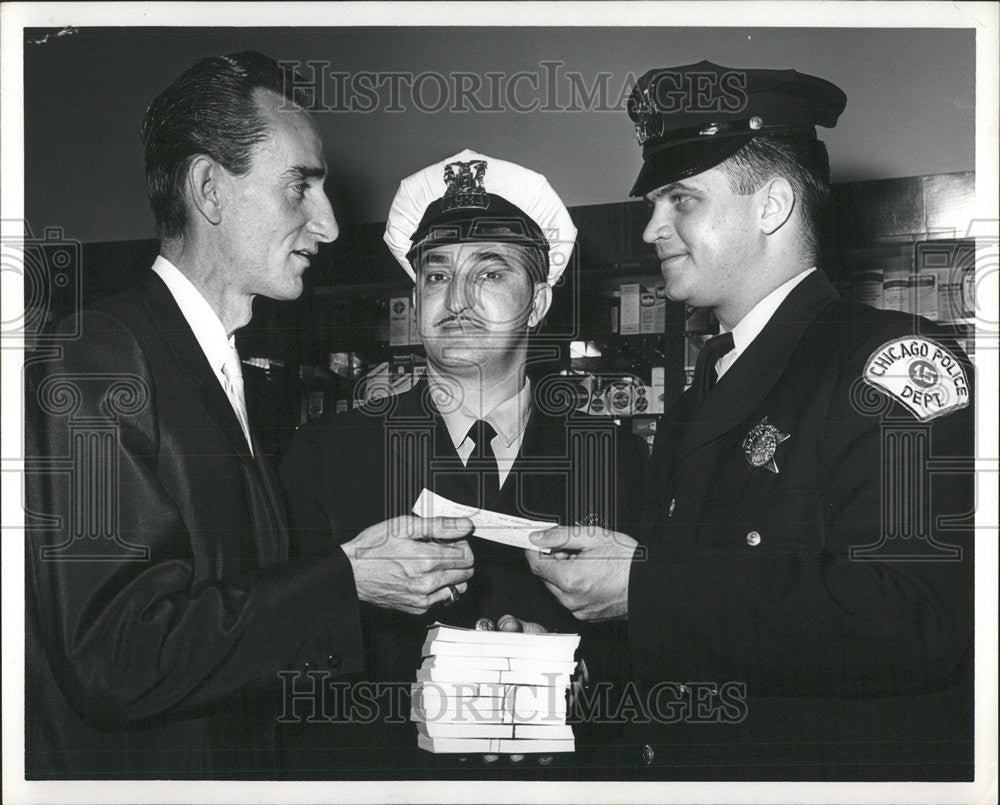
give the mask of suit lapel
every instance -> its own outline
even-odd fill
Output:
[[[398,478],[405,484],[412,483],[412,494],[405,494],[399,501],[405,508],[402,514],[407,514],[420,492],[425,487],[446,498],[465,505],[477,505],[478,491],[473,477],[465,469],[455,449],[446,425],[434,405],[426,378],[422,378],[411,390],[400,395],[387,420],[391,428],[405,428],[408,432],[427,435],[429,442],[416,458],[419,466],[409,467],[400,465],[407,457],[393,454],[386,457],[389,478]],[[402,480],[404,472],[408,478]]]
[[[533,402],[518,454],[500,493],[499,502],[501,510],[525,517],[524,512],[532,513],[536,516],[549,511],[557,512],[548,502],[561,485],[565,489],[566,477],[566,431],[565,422],[543,414]],[[557,511],[561,516],[561,505]]]
[[[674,467],[680,442],[691,411],[694,395],[689,391],[681,395],[658,421],[652,454],[650,458],[650,476],[649,487],[650,491],[657,491],[661,494],[645,500],[640,517],[640,533],[647,538],[656,531],[665,518],[669,516],[670,502],[675,492]]]
[[[780,305],[771,319],[747,349],[719,381],[700,406],[690,412],[690,418],[677,446],[675,460],[724,434],[745,420],[771,390],[783,374],[788,361],[806,329],[825,307],[839,297],[822,272],[815,271],[799,283]]]
[[[264,454],[258,440],[252,436],[254,456],[258,479],[263,487],[267,519],[272,524],[270,529],[258,528],[256,543],[258,557],[262,566],[287,561],[289,540],[286,515],[276,476]]]
[[[194,334],[169,290],[163,282],[152,270],[145,272],[142,281],[137,287],[137,292],[168,349],[172,352],[182,373],[191,381],[191,389],[205,411],[223,434],[233,453],[242,457],[248,463],[253,463],[242,428],[228,398]]]
[[[532,512],[545,512],[552,508],[546,503],[565,480],[565,472],[539,470],[538,465],[547,468],[555,461],[561,460],[560,470],[566,462],[566,431],[564,421],[543,415],[533,403],[519,452],[494,504],[496,509],[515,514],[525,510]],[[398,405],[391,415],[393,420],[413,424],[433,425],[433,441],[427,486],[442,496],[466,505],[480,506],[476,474],[467,470],[456,451],[445,423],[427,393],[427,382],[425,377],[409,392],[400,396]]]
[[[185,318],[166,286],[154,272],[148,270],[136,290],[161,338],[174,357],[180,373],[190,381],[190,388],[207,415],[223,435],[233,454],[239,458],[253,515],[252,519],[257,525],[252,536],[258,565],[264,566],[287,559],[288,539],[284,510],[273,475],[262,454],[260,445],[254,439],[254,455],[250,453],[242,428],[229,400]]]
[[[672,467],[684,429],[690,419],[694,396],[689,390],[683,393],[658,420],[653,450],[650,460],[650,466],[655,470]]]

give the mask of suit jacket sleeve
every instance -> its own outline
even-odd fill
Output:
[[[944,686],[957,674],[971,646],[972,610],[973,415],[971,405],[929,422],[929,455],[952,468],[932,473],[913,456],[904,459],[885,451],[886,427],[898,422],[910,436],[923,428],[910,413],[879,393],[859,386],[860,369],[871,350],[870,343],[841,363],[822,430],[822,470],[817,478],[787,478],[786,508],[768,516],[800,524],[814,547],[803,549],[801,544],[763,551],[671,550],[669,545],[656,550],[646,562],[634,561],[630,576],[629,630],[637,664],[644,678],[744,680],[757,692],[778,695],[850,695],[925,690]],[[850,549],[877,544],[882,533],[885,483],[907,484],[906,473],[919,473],[919,494],[925,496],[931,529],[942,541],[960,547],[961,557],[936,556],[928,561],[904,560],[891,552],[904,552],[916,542],[896,536],[875,555],[859,560]],[[908,502],[897,496],[885,515],[899,528]],[[881,415],[861,410],[859,388]],[[927,553],[926,542],[915,547]]]
[[[290,552],[293,557],[320,557],[334,553],[343,556],[343,551],[333,549],[357,535],[353,530],[340,528],[335,511],[336,502],[330,492],[331,470],[325,459],[322,443],[323,431],[313,425],[305,425],[297,430],[282,458],[278,472],[287,503],[291,527]],[[344,487],[355,488],[354,478],[347,478]]]
[[[192,533],[187,514],[195,504],[172,488],[184,471],[168,477],[161,471],[164,463],[198,461],[198,448],[182,434],[165,432],[158,420],[157,398],[166,392],[163,378],[154,376],[140,342],[115,318],[105,313],[87,313],[80,340],[65,343],[63,357],[50,367],[48,390],[29,391],[29,418],[32,400],[40,391],[48,411],[28,419],[29,454],[53,458],[72,454],[70,422],[107,421],[111,395],[87,394],[87,378],[124,378],[149,391],[149,404],[119,414],[116,442],[117,479],[112,478],[107,493],[118,496],[118,523],[114,533],[90,542],[88,553],[106,552],[97,560],[74,560],[71,550],[61,557],[45,559],[42,551],[59,540],[40,528],[28,532],[28,608],[35,613],[49,660],[67,699],[88,722],[108,724],[200,715],[258,687],[276,684],[276,672],[336,657],[340,672],[355,670],[361,665],[361,643],[353,578],[346,557],[262,565],[254,554],[252,535],[243,537],[246,551],[226,553],[222,537]],[[56,516],[64,525],[72,519],[72,479],[87,468],[76,466],[66,478],[56,471],[29,474],[28,500],[35,511]],[[209,489],[196,490],[200,504],[224,507],[232,504]],[[72,417],[56,409],[75,394],[78,402]],[[126,556],[119,542],[126,542],[145,554]],[[226,456],[218,466],[238,467],[239,456]],[[108,477],[99,466],[90,481]]]

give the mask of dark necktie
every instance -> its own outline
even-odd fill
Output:
[[[487,509],[495,501],[499,494],[499,473],[496,459],[491,443],[492,439],[497,435],[495,429],[487,422],[483,420],[477,420],[467,433],[467,438],[474,440],[475,446],[466,465],[467,469],[474,472],[480,483],[479,487],[482,492],[480,506]]]
[[[706,340],[698,356],[692,385],[696,396],[696,404],[702,402],[716,382],[717,378],[715,367],[717,361],[734,348],[734,340],[731,332],[726,332]]]

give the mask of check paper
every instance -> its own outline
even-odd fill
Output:
[[[535,521],[515,516],[458,504],[425,488],[420,494],[411,511],[419,516],[426,518],[433,517],[468,518],[475,524],[474,536],[491,541],[519,548],[537,550],[544,553],[550,553],[551,549],[539,548],[531,543],[528,537],[530,533],[551,528],[559,524],[542,521]]]

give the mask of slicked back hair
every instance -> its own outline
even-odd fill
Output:
[[[155,218],[158,236],[163,240],[182,236],[188,221],[184,197],[184,184],[189,160],[198,155],[209,156],[234,175],[245,175],[250,169],[254,147],[269,136],[270,129],[260,110],[255,94],[257,90],[268,90],[301,107],[308,107],[310,100],[306,94],[296,90],[291,71],[286,74],[275,60],[256,51],[245,51],[235,54],[203,58],[187,70],[153,100],[145,114],[141,131],[145,152],[145,164],[149,201]]]

